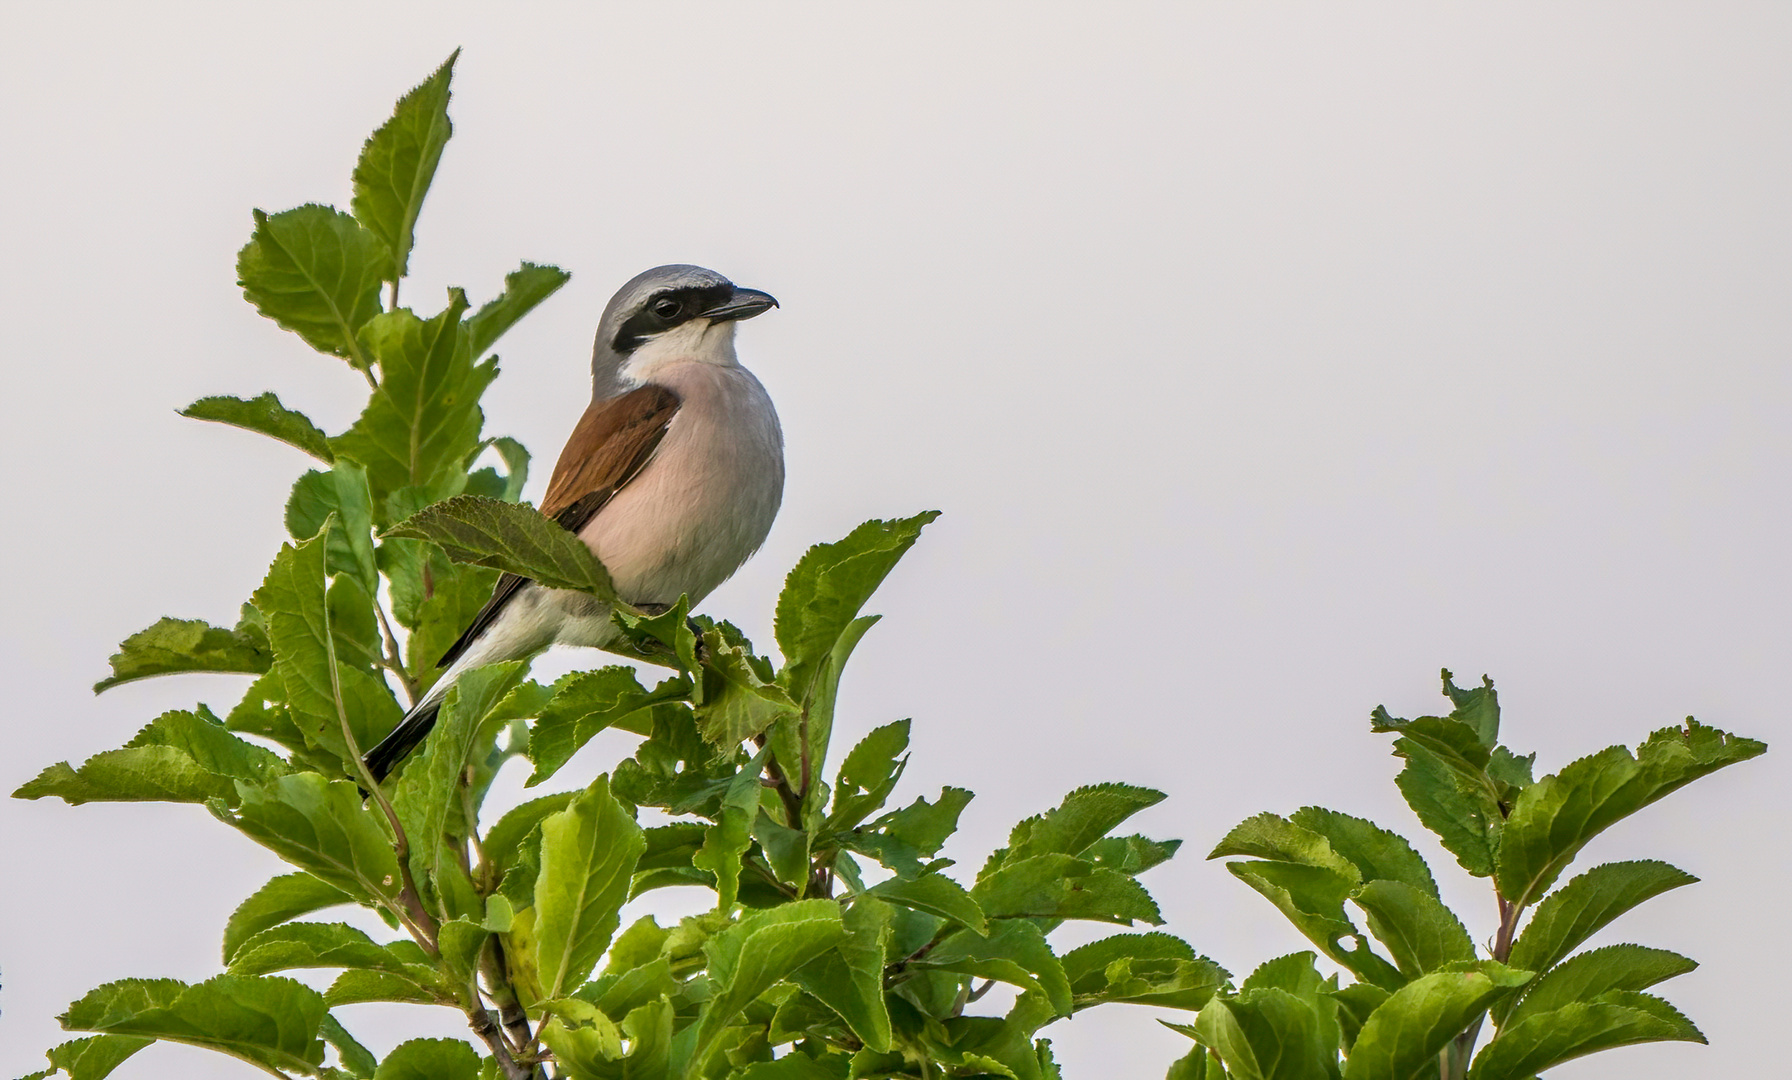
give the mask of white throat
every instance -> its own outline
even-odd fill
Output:
[[[647,339],[630,354],[620,371],[623,378],[638,384],[648,382],[654,373],[671,364],[693,362],[705,363],[721,367],[737,367],[738,363],[734,342],[736,322],[731,320],[718,323],[702,318],[694,318],[685,323]]]

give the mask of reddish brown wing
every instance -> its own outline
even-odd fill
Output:
[[[649,385],[604,401],[594,402],[579,421],[560,455],[540,510],[569,531],[579,532],[652,457],[681,403],[677,395],[664,387]],[[438,663],[439,668],[453,663],[496,619],[505,606],[530,579],[511,574],[502,575],[491,598]]]

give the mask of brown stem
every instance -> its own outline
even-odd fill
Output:
[[[532,1031],[526,1010],[522,1007],[510,980],[507,960],[501,939],[495,935],[487,939],[487,944],[480,957],[480,970],[487,983],[486,994],[498,1008],[500,1021],[509,1036],[512,1045],[520,1051],[529,1052],[534,1048],[536,1037]]]
[[[470,1027],[488,1047],[505,1080],[531,1080],[538,1074],[535,1067],[517,1060],[490,1011],[475,1003],[466,1009]]]
[[[373,606],[382,632],[385,650],[385,661],[383,666],[398,678],[411,706],[416,704],[421,689],[416,679],[412,678],[406,669],[391,625],[383,607],[376,598]]]
[[[1440,1057],[1440,1080],[1460,1080],[1465,1077],[1473,1050],[1485,1017],[1479,1018],[1465,1031],[1452,1040]],[[1499,914],[1499,925],[1492,949],[1492,959],[1503,964],[1508,960],[1514,941],[1516,929],[1523,907],[1512,902],[1499,893],[1496,885],[1496,898]]]
[[[801,798],[792,788],[788,780],[773,756],[768,756],[764,767],[765,775],[777,792],[786,812],[788,827],[795,829],[802,829]],[[763,733],[753,738],[756,747],[763,749],[766,744],[766,737]]]
[[[1519,915],[1522,909],[1496,893],[1500,918],[1500,923],[1493,949],[1493,959],[1502,963],[1508,959],[1512,946]]]

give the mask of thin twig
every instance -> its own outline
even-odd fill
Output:
[[[768,755],[764,767],[765,777],[771,781],[771,786],[775,788],[786,811],[788,827],[795,829],[802,829],[801,799],[792,788],[786,776],[778,765],[775,755]],[[768,738],[762,733],[753,738],[756,747],[763,750]]]
[[[415,706],[421,689],[418,682],[410,676],[404,665],[403,658],[387,615],[378,599],[374,598],[373,606],[382,632],[386,654],[384,666],[398,677],[406,694],[409,705]]]
[[[326,603],[323,611],[326,654],[333,698],[349,758],[360,777],[362,787],[379,805],[394,834],[393,846],[403,885],[398,899],[404,910],[394,911],[421,947],[434,956],[437,952],[436,937],[440,926],[423,906],[408,863],[408,840],[398,817],[365,763],[346,713],[341,686],[333,632]],[[333,518],[327,520],[321,534],[327,546],[329,529],[334,523]]]

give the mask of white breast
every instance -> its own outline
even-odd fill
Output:
[[[579,533],[612,575],[621,597],[635,603],[669,604],[685,593],[695,604],[729,577],[765,540],[780,504],[784,477],[781,432],[773,405],[759,381],[744,368],[693,360],[656,366],[651,379],[680,395],[680,407],[652,459]]]

